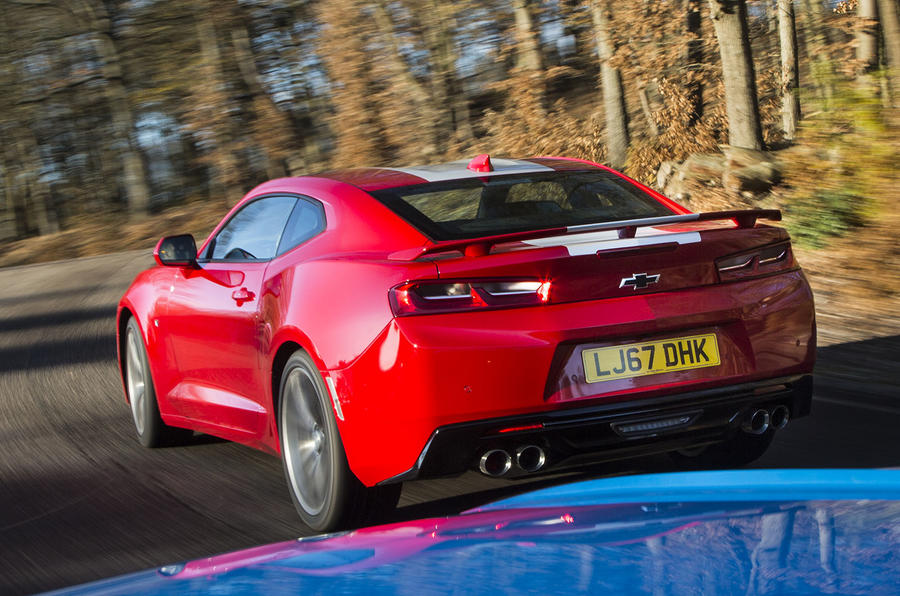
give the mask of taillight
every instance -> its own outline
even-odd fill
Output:
[[[716,260],[716,264],[719,275],[720,281],[730,281],[767,275],[796,268],[797,264],[792,252],[790,242],[785,242],[760,248],[740,254],[722,258]]]
[[[408,282],[395,287],[389,293],[390,303],[395,316],[403,316],[421,314],[430,314],[545,304],[549,302],[551,285],[549,281],[528,279],[522,280],[435,281]]]

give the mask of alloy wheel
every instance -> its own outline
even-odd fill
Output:
[[[284,387],[281,406],[282,449],[291,488],[302,508],[311,516],[319,515],[329,498],[329,489],[332,478],[332,449],[328,435],[328,427],[314,381],[307,370],[298,366],[289,372]]]
[[[126,344],[126,382],[128,394],[134,421],[138,434],[143,436],[145,424],[145,411],[146,389],[144,366],[137,335],[133,330],[129,328]]]

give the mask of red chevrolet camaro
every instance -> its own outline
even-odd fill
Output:
[[[154,252],[158,265],[140,274],[123,297],[118,312],[119,362],[137,433],[144,446],[171,444],[200,431],[281,455],[290,492],[302,520],[317,531],[358,524],[374,511],[396,504],[402,482],[478,470],[489,476],[521,476],[601,460],[668,451],[681,467],[738,466],[762,455],[777,429],[810,410],[815,342],[814,300],[784,230],[758,221],[781,219],[777,210],[694,213],[609,168],[579,160],[552,158],[513,160],[480,156],[472,160],[422,167],[353,169],[271,181],[254,189],[231,210],[198,251],[191,236],[164,237]]]

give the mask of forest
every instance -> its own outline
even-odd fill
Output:
[[[359,166],[412,165],[459,159],[481,153],[513,157],[563,155],[601,161],[661,190],[693,209],[763,205],[784,208],[794,237],[818,246],[875,216],[897,187],[900,86],[900,28],[898,0],[507,0],[192,0],[0,0],[0,252],[27,238],[58,235],[100,221],[111,237],[116,229],[179,209],[220,216],[254,185],[271,178]]]

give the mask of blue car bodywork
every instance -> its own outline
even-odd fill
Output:
[[[647,475],[585,481],[524,494],[451,517],[412,521],[269,545],[97,582],[59,592],[63,594],[336,594],[340,593],[441,594],[503,593],[789,594],[826,593],[877,595],[900,593],[900,470],[745,470]]]

